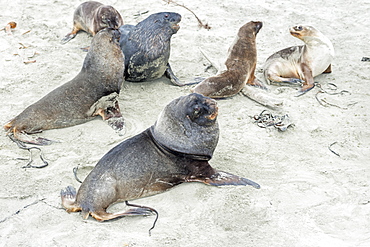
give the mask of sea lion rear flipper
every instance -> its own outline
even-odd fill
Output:
[[[284,85],[284,83],[287,83],[296,86],[298,86],[304,83],[305,83],[305,81],[298,78],[289,78],[281,77],[276,74],[269,74],[267,78],[267,79],[271,84]]]
[[[151,215],[157,211],[153,211],[151,208],[147,207],[136,207],[123,212],[113,213],[109,213],[103,210],[102,211],[90,212],[91,216],[97,220],[100,221],[105,221],[126,216],[147,216]]]
[[[82,51],[87,52],[89,51],[90,47],[91,46],[88,46],[80,48]]]
[[[62,189],[60,193],[63,207],[65,207],[67,212],[76,212],[81,211],[81,207],[77,206],[75,202],[77,192],[76,194],[76,192],[75,188],[71,186],[67,186],[63,191]]]
[[[216,171],[212,176],[208,177],[191,178],[186,180],[186,182],[201,182],[210,185],[215,186],[236,185],[234,186],[242,185],[247,186],[245,185],[250,185],[258,189],[260,188],[260,185],[248,179],[222,171]]]
[[[30,144],[38,145],[42,146],[49,145],[57,141],[53,141],[45,138],[39,137],[31,136],[25,133],[14,130],[13,134],[14,135],[10,138],[14,141],[18,140],[19,141]]]

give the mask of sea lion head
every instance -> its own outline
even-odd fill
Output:
[[[180,28],[179,23],[181,20],[181,15],[177,13],[173,12],[160,12],[151,15],[147,18],[138,24],[138,26],[144,25],[146,30],[151,30],[152,32],[155,30],[160,30],[160,32],[164,32],[171,36],[171,35],[177,33],[178,29]]]
[[[107,28],[105,28],[101,30],[93,37],[88,54],[94,52],[94,50],[99,50],[100,54],[108,53],[112,53],[112,51],[106,47],[108,46],[106,45],[111,45],[116,48],[120,48],[119,43],[120,35],[120,31],[115,29]]]
[[[121,16],[117,10],[111,6],[107,5],[104,5],[99,8],[97,12],[97,16],[100,16],[102,25],[102,27],[106,27],[114,29],[118,29],[121,25],[123,25],[122,17]]]
[[[250,21],[242,26],[239,30],[238,35],[240,37],[245,37],[249,35],[247,34],[253,34],[255,37],[261,28],[262,28],[263,24],[262,22],[258,21]]]
[[[318,32],[314,27],[306,25],[298,25],[291,27],[289,30],[292,36],[293,36],[303,41],[310,38],[311,37],[316,37]]]
[[[216,101],[200,94],[193,93],[186,96],[179,97],[168,104],[161,113],[155,124],[150,129],[153,137],[156,142],[170,150],[184,154],[188,154],[201,160],[210,160],[218,142],[219,130],[217,120],[218,109]]]

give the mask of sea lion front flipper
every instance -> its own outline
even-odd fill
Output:
[[[194,82],[184,83],[180,82],[180,81],[175,75],[173,72],[171,67],[169,63],[168,62],[167,67],[164,74],[167,78],[169,78],[172,84],[178,86],[192,85],[198,83],[200,82]]]
[[[314,80],[313,76],[312,71],[308,65],[304,63],[302,63],[301,66],[303,74],[305,79],[305,83],[303,83],[302,87],[299,91],[297,95],[296,95],[297,97],[302,95],[314,88],[315,84],[314,85]]]
[[[204,177],[192,178],[186,179],[186,182],[200,182],[204,183],[208,185],[217,186],[234,185],[236,186],[240,185],[247,186],[245,185],[250,185],[259,190],[260,186],[260,185],[250,180],[236,175],[221,171],[215,171],[215,173],[209,177]]]
[[[182,86],[187,85],[182,83],[181,83],[179,79],[177,78],[173,72],[171,67],[169,63],[168,62],[167,67],[165,71],[165,76],[170,79],[171,83],[178,86]]]
[[[108,125],[112,127],[115,131],[119,131],[123,130],[125,126],[125,122],[120,111],[119,104],[117,99],[118,95],[117,93],[112,93],[112,94],[105,96],[104,96],[92,105],[87,113],[88,116],[95,116],[99,115],[101,116],[103,120],[107,121]]]

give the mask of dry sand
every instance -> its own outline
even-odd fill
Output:
[[[315,98],[318,87],[300,97],[294,97],[297,88],[270,86],[271,92],[284,99],[284,107],[270,112],[277,114],[288,114],[295,127],[279,133],[275,128],[259,128],[251,117],[267,109],[242,95],[219,101],[220,141],[211,163],[214,167],[252,179],[262,185],[260,190],[249,187],[227,187],[217,188],[196,183],[181,185],[165,193],[131,202],[155,207],[161,216],[150,238],[148,233],[155,216],[126,218],[104,223],[100,223],[90,218],[84,222],[79,213],[68,214],[61,208],[59,191],[67,185],[79,186],[72,173],[73,167],[80,165],[79,177],[83,178],[106,152],[123,140],[136,134],[153,124],[162,108],[174,98],[188,94],[190,87],[175,87],[165,78],[151,82],[139,83],[126,83],[120,95],[120,105],[127,123],[127,133],[123,136],[117,135],[108,125],[98,118],[88,123],[65,129],[45,131],[41,136],[61,142],[41,148],[50,165],[43,169],[22,169],[29,152],[20,149],[3,133],[0,137],[0,246],[263,246],[370,246],[370,159],[369,108],[370,62],[361,62],[361,57],[370,56],[369,22],[370,2],[366,0],[291,1],[189,0],[184,4],[211,26],[211,30],[199,29],[193,15],[184,8],[168,5],[159,0],[127,1],[107,1],[103,3],[112,5],[121,13],[125,23],[135,24],[154,12],[173,11],[182,14],[181,28],[172,40],[171,64],[174,71],[182,81],[189,81],[198,76],[206,77],[215,74],[215,69],[205,70],[209,64],[199,51],[199,47],[210,55],[216,61],[225,62],[227,50],[241,25],[252,20],[263,21],[263,27],[257,37],[258,61],[256,75],[261,78],[261,67],[266,58],[278,50],[303,43],[288,33],[289,26],[307,22],[327,35],[332,41],[336,51],[333,73],[319,76],[315,79],[326,89],[332,82],[341,90],[347,90],[351,94],[334,95],[322,94],[318,95],[335,106],[322,106]],[[60,44],[61,38],[72,29],[72,14],[81,1],[42,0],[34,1],[1,1],[0,24],[4,26],[11,20],[18,24],[11,37],[0,31],[0,124],[5,123],[51,90],[73,78],[79,71],[86,53],[79,49],[90,44],[91,37],[84,32],[65,45]],[[37,151],[32,151],[36,166],[41,164]],[[113,207],[114,211],[124,208],[121,202]],[[336,141],[332,148],[340,157],[329,151],[328,146]],[[150,12],[137,18],[133,15],[146,11]],[[36,60],[35,63],[23,64],[28,60]]]

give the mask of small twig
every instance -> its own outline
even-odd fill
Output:
[[[159,216],[158,212],[153,208],[145,206],[132,204],[127,201],[125,201],[126,205],[129,206],[141,208],[148,209],[156,214],[156,217],[151,228],[149,230],[149,236],[151,236],[151,230],[154,229],[155,226]]]
[[[21,34],[24,35],[28,33],[32,31],[30,30],[27,31]]]
[[[182,4],[180,4],[172,0],[162,0],[168,4],[172,3],[173,4],[177,6],[183,7],[184,8],[191,12],[195,17],[196,18],[198,22],[198,26],[202,28],[202,27],[208,30],[212,28],[207,24],[208,23],[204,24],[202,22],[197,16],[194,12],[184,5]]]
[[[9,216],[4,218],[5,219],[0,220],[0,223],[2,223],[14,216],[18,214],[25,209],[40,202],[41,200],[42,202],[45,198],[41,199],[40,199],[31,203],[16,211],[16,212]]]
[[[19,44],[22,46],[18,49],[24,49],[29,48],[23,44],[19,42]]]
[[[328,146],[328,149],[333,153],[339,157],[340,157],[339,153],[336,152],[331,149],[332,146],[338,143],[336,142],[333,143]]]

